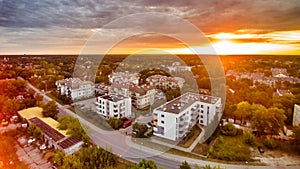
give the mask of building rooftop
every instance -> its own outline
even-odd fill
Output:
[[[193,93],[187,92],[189,93],[186,93],[158,107],[157,110],[177,114],[184,110],[196,102],[201,102],[211,104],[215,104],[220,98],[212,96],[205,95]]]
[[[98,97],[114,102],[117,102],[126,98],[129,98],[122,95],[109,94],[105,94],[101,96]]]
[[[29,108],[19,111],[18,110],[18,114],[27,120],[37,117],[38,118],[45,123],[58,131],[64,135],[67,136],[67,131],[65,130],[59,130],[58,128],[59,124],[60,123],[55,120],[49,117],[43,117],[42,111],[44,110],[40,107],[31,107],[33,108]]]
[[[88,84],[93,85],[94,83],[90,81],[82,81],[81,79],[77,78],[68,78],[66,79],[58,80],[57,83],[63,85],[67,86],[73,89],[78,89],[80,86]]]
[[[30,122],[34,124],[35,124],[36,127],[40,128],[43,133],[54,140],[56,142],[60,140],[65,137],[67,137],[61,133],[37,117],[35,117],[28,120],[30,121]]]
[[[66,149],[76,144],[77,144],[77,143],[82,141],[80,138],[76,137],[70,137],[58,143],[58,145],[62,147],[64,149]]]
[[[139,93],[141,95],[145,95],[147,92],[148,91],[156,88],[154,86],[144,85],[140,86],[136,84],[132,83],[113,83],[111,86],[115,88],[121,89],[122,88],[128,89],[132,92],[135,93]]]

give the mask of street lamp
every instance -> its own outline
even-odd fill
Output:
[[[248,169],[248,161],[244,162],[246,163],[246,169]]]

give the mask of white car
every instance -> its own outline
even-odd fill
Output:
[[[41,150],[45,150],[47,148],[45,144],[43,144],[38,148]]]
[[[36,139],[35,138],[31,138],[26,142],[29,144],[30,144],[36,141]]]

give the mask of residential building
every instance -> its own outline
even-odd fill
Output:
[[[169,72],[178,72],[191,71],[192,67],[191,66],[181,65],[180,62],[176,62],[172,63],[172,66],[170,66],[166,67],[169,69]]]
[[[109,80],[111,84],[118,83],[133,83],[137,85],[139,84],[139,78],[138,73],[130,73],[126,71],[127,72],[113,72],[108,76],[109,78]]]
[[[40,129],[43,134],[46,144],[48,144],[51,148],[52,146],[55,148],[60,150],[66,154],[67,155],[69,155],[80,150],[82,148],[83,142],[80,138],[76,137],[72,137],[67,134],[67,130],[61,130],[58,128],[59,124],[57,121],[49,117],[43,117],[42,113],[43,109],[39,107],[33,107],[31,108],[25,109],[17,112],[21,118],[26,119],[29,124],[33,124]]]
[[[175,141],[179,140],[185,137],[190,130],[192,126],[198,123],[205,126],[209,125],[212,121],[215,115],[220,115],[222,112],[222,107],[221,98],[217,97],[199,94],[193,93],[188,92],[179,97],[176,98],[154,109],[153,113],[154,123],[153,122],[154,128],[153,126],[154,135],[157,136]]]
[[[138,109],[142,109],[147,107],[154,103],[155,96],[156,92],[156,90],[154,86],[145,85],[139,86],[133,83],[124,83],[120,84],[116,83],[117,84],[112,84],[109,88],[109,93],[111,94],[115,94],[122,95],[127,97],[131,97],[132,105],[136,107]]]
[[[105,94],[106,95],[98,96],[95,103],[96,105],[96,112],[100,115],[108,119],[112,117],[115,118],[130,117],[131,115],[131,99],[132,98],[121,95]]]
[[[159,75],[154,75],[147,78],[146,81],[149,85],[158,87],[167,88],[175,88],[177,87],[182,88],[185,82],[186,81],[182,78],[178,77],[170,77]]]
[[[277,89],[276,88],[276,92],[275,95],[278,96],[282,96],[286,94],[293,94],[289,91],[291,90]]]
[[[77,100],[87,98],[94,96],[95,90],[95,86],[93,82],[89,81],[82,81],[81,79],[77,78],[67,78],[69,79],[65,79],[57,81],[56,82],[57,90],[61,95],[65,95],[73,100]]]
[[[293,121],[292,125],[295,126],[299,125],[300,123],[300,105],[295,104],[294,107],[293,117]]]
[[[288,77],[287,69],[285,68],[271,68],[272,76],[275,77],[281,77],[279,78],[284,77]]]

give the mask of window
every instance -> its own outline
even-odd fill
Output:
[[[203,105],[201,105],[201,108],[203,108]]]
[[[164,114],[161,114],[161,117],[164,118]]]
[[[203,123],[203,120],[200,120],[200,123]]]
[[[199,116],[202,118],[203,118],[203,115]]]
[[[161,121],[162,124],[164,124],[164,121]]]

